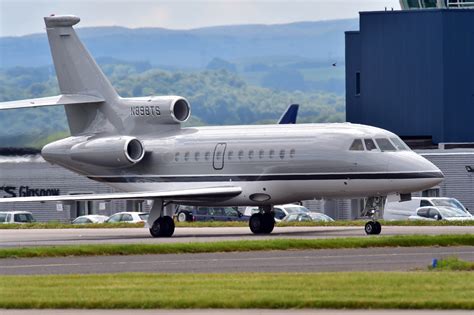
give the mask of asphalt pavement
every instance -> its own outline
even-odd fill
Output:
[[[176,254],[146,255],[43,258],[9,259],[0,259],[0,275],[76,274],[120,273],[127,272],[190,273],[226,273],[249,272],[329,272],[352,271],[406,271],[426,268],[434,258],[438,259],[453,256],[470,261],[474,261],[474,246],[465,246],[461,247],[423,247],[401,248],[376,248],[354,249],[270,251],[234,252],[228,253]]]
[[[273,233],[269,235],[253,235],[247,227],[199,228],[177,228],[172,238],[152,238],[147,228],[86,229],[0,229],[0,247],[40,246],[49,245],[101,244],[147,243],[145,244],[164,243],[211,242],[216,241],[247,240],[288,238],[309,239],[343,237],[379,237],[377,236],[367,236],[362,227],[276,227]],[[474,234],[474,226],[384,226],[381,235],[407,235],[424,234],[428,235],[449,234]]]

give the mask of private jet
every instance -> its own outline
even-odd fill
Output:
[[[61,202],[123,199],[128,200],[154,200],[146,225],[153,237],[171,237],[176,229],[167,204],[207,205],[212,206],[258,206],[260,211],[252,215],[249,221],[250,230],[257,234],[270,234],[275,227],[273,205],[317,198],[344,198],[367,197],[377,199],[396,194],[401,200],[410,198],[412,192],[424,190],[441,183],[443,173],[430,162],[409,149],[397,135],[379,128],[349,123],[248,125],[243,126],[181,127],[190,117],[191,107],[186,98],[179,96],[158,96],[127,98],[120,97],[79,39],[73,27],[81,20],[75,16],[55,16],[44,17],[49,42],[61,94],[57,96],[0,103],[1,110],[60,105],[64,105],[70,130],[70,137],[47,144],[42,150],[42,156],[47,161],[114,187],[118,192],[105,194],[4,198],[0,202]],[[377,220],[379,211],[375,208],[364,229],[367,234],[379,234],[382,228]]]

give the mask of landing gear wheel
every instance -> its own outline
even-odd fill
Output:
[[[255,234],[269,234],[273,231],[275,223],[273,214],[271,213],[256,213],[251,216],[251,217],[249,221],[249,226],[251,231]]]
[[[175,229],[175,225],[173,219],[169,216],[163,216],[165,217],[160,217],[155,221],[150,229],[150,234],[154,237],[171,237],[173,234]]]
[[[381,233],[381,225],[379,222],[375,221],[368,221],[365,226],[365,230],[366,234],[371,235],[377,235]]]
[[[270,234],[273,230],[275,225],[274,214],[272,213],[264,213],[262,216],[263,222],[263,226],[262,233],[265,234]]]
[[[377,221],[373,222],[375,223],[376,231],[377,232],[373,233],[377,235],[381,233],[382,228],[381,224]]]
[[[255,234],[260,234],[263,226],[263,221],[262,217],[263,217],[261,213],[256,213],[252,215],[249,220],[249,226],[251,231]]]

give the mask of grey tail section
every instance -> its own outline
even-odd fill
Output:
[[[111,122],[116,114],[114,110],[111,106],[119,97],[116,91],[78,37],[73,26],[81,20],[75,16],[52,16],[44,18],[49,42],[61,94],[73,94],[86,95],[99,98],[104,99],[104,103],[93,103],[81,105],[65,105],[65,109],[70,129],[72,135],[76,135],[93,132],[98,132],[101,127]]]

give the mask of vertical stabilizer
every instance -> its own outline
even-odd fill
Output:
[[[73,105],[65,105],[69,126],[73,135],[80,134],[101,124],[98,121],[99,111],[106,115],[100,115],[102,120],[114,112],[109,105],[119,98],[113,87],[90,54],[79,39],[75,31],[72,26],[79,22],[81,18],[74,16],[67,15],[65,16],[50,16],[44,18],[49,42],[60,90],[62,94],[80,94],[100,97],[105,100],[104,104],[96,105],[79,106]]]

